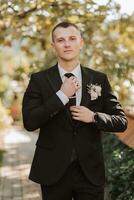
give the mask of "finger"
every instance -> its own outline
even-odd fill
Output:
[[[70,111],[79,112],[81,110],[79,108],[71,106],[70,109]]]
[[[82,113],[81,109],[75,107],[71,108],[70,106],[70,110],[71,112]]]
[[[74,117],[77,116],[75,117],[80,117],[80,114],[76,112],[71,112],[71,113]]]
[[[73,83],[75,87],[76,91],[77,90],[81,87],[79,84],[79,83],[75,82],[77,83]]]
[[[71,79],[73,82],[77,80],[75,76],[72,76],[68,79]]]
[[[79,120],[80,122],[80,117],[77,117],[73,116],[71,117],[75,120]]]
[[[83,106],[78,105],[76,106],[75,107],[80,110],[82,107]]]
[[[76,105],[74,106],[69,107],[72,108],[81,109],[82,106]]]
[[[75,77],[71,80],[75,83],[78,82],[76,78]]]
[[[77,83],[74,83],[76,89],[78,89],[80,87],[79,83],[75,82]]]
[[[77,86],[76,91],[78,91],[81,87],[82,86]]]
[[[73,80],[74,84],[78,86],[81,84],[76,80]]]
[[[75,106],[77,105],[73,105],[69,107],[72,108],[72,109],[77,107]]]

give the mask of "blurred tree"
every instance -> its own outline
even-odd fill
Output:
[[[120,142],[114,134],[104,134],[103,140],[104,148],[104,152],[107,176],[108,178],[107,183],[108,181],[108,189],[110,194],[108,198],[105,199],[107,200],[133,200],[134,198],[134,158],[133,160],[134,149],[132,149],[124,144]],[[111,199],[110,197],[111,195]]]
[[[3,106],[1,100],[0,101],[0,129],[7,127],[12,123],[12,119],[9,115],[10,111]]]
[[[117,93],[120,99],[125,105],[134,104],[130,94],[134,91],[134,70],[133,66],[134,62],[133,58],[134,50],[133,41],[134,43],[134,26],[134,15],[130,16],[120,14],[120,6],[113,0],[108,0],[105,5],[100,5],[94,0],[49,0],[45,1],[39,0],[1,0],[0,3],[0,96],[3,101],[0,101],[0,109],[2,113],[4,112],[3,107],[5,106],[10,108],[13,102],[15,94],[23,95],[26,86],[27,86],[29,75],[33,72],[49,67],[55,63],[56,59],[51,47],[51,31],[54,25],[62,21],[71,21],[79,26],[86,44],[81,54],[81,60],[83,65],[89,67],[97,69],[106,72],[111,80],[113,88]],[[109,135],[104,141],[106,160],[106,164],[108,168],[108,174],[110,181],[110,188],[112,200],[129,200],[133,199],[132,195],[133,173],[133,169],[134,163],[132,155],[133,151],[128,149],[114,139],[112,135]],[[18,100],[21,106],[21,96]],[[0,121],[3,125],[3,117]],[[121,192],[127,189],[127,192]]]
[[[14,79],[20,82],[21,86],[27,85],[27,75],[33,72],[50,66],[55,63],[55,56],[51,48],[51,39],[50,34],[53,26],[57,23],[61,21],[67,20],[77,24],[80,28],[85,41],[85,47],[81,55],[81,59],[83,64],[106,72],[110,78],[115,91],[119,94],[119,98],[123,99],[127,96],[130,96],[130,92],[129,88],[134,81],[133,58],[134,48],[132,45],[133,41],[133,37],[132,37],[134,30],[133,26],[134,16],[120,16],[119,12],[120,6],[111,0],[107,1],[107,5],[100,5],[94,0],[68,0],[67,2],[63,0],[50,0],[46,1],[36,0],[8,0],[10,1],[1,0],[0,11],[0,37],[1,51],[9,49],[14,49],[15,59],[13,63],[13,58],[5,59],[10,63],[4,65],[0,62],[0,70],[4,74],[5,72],[9,74],[12,81]],[[117,16],[114,21],[109,18],[113,15]],[[124,79],[128,80],[127,84],[124,83]]]

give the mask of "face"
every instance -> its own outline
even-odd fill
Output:
[[[82,49],[83,45],[83,39],[81,37],[80,33],[75,27],[71,26],[70,26],[66,28],[60,27],[56,28],[53,34],[53,38],[54,40],[52,44],[56,52],[58,58],[63,60],[66,61],[70,61],[75,59],[79,57],[80,51]]]

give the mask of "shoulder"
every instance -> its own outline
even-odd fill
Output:
[[[43,77],[43,80],[46,76],[47,78],[47,75],[54,72],[56,68],[57,65],[55,65],[51,67],[41,71],[34,73],[31,74],[31,78],[34,79],[42,79]]]
[[[85,72],[93,76],[99,78],[104,79],[108,76],[103,72],[96,70],[86,67],[81,66],[83,67],[81,68],[85,71],[87,71]]]

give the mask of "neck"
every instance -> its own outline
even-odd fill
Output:
[[[74,70],[77,66],[79,63],[80,65],[80,61],[79,60],[65,61],[59,59],[58,62],[60,66],[68,72],[70,72]]]

